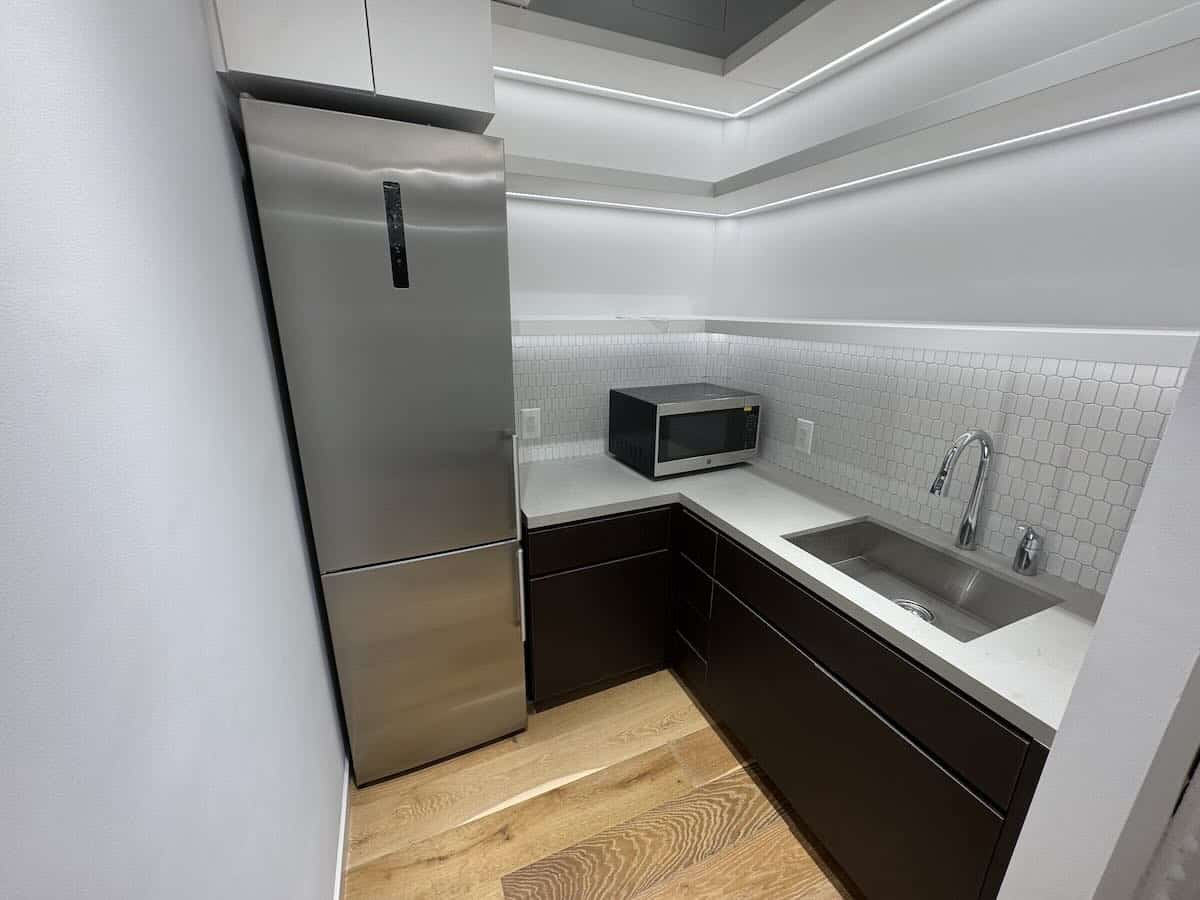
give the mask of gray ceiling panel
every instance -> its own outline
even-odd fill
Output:
[[[726,0],[633,0],[633,7],[710,28],[724,30],[726,17]]]
[[[535,11],[721,58],[727,56],[787,13],[803,4],[806,0],[532,0],[528,7]]]

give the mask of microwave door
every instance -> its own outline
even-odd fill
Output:
[[[674,413],[660,409],[656,427],[655,477],[734,464],[750,458],[757,453],[759,406],[739,407]]]

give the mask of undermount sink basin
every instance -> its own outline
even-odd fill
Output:
[[[935,548],[875,522],[863,520],[784,538],[789,542],[829,564],[942,631],[965,643],[1057,604],[1059,600],[973,566],[957,554]]]

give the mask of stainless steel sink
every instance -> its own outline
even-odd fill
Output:
[[[963,642],[969,641],[1057,604],[1059,600],[980,569],[961,558],[961,554],[940,550],[875,522],[863,520],[784,538],[789,542],[831,565],[942,631]]]

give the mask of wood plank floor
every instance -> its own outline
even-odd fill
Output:
[[[701,898],[845,900],[852,898],[818,862],[747,768],[728,748],[669,672],[661,672],[531,716],[525,733],[397,779],[352,792],[345,900],[389,898],[483,898],[487,900],[617,898]]]

